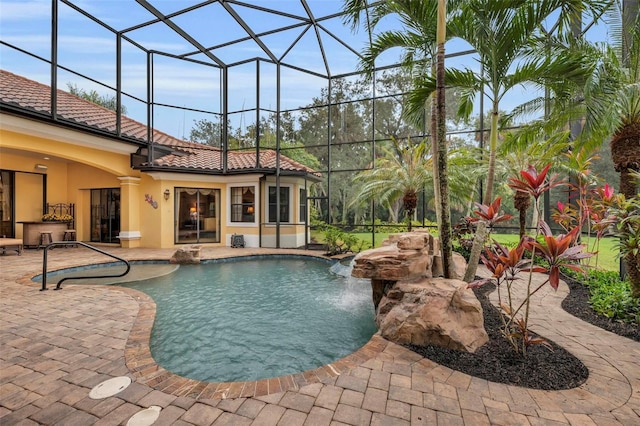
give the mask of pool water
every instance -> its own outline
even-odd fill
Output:
[[[369,280],[357,280],[331,273],[327,262],[310,258],[255,258],[217,263],[182,266],[172,274],[148,280],[130,283],[125,286],[140,290],[152,297],[158,307],[150,344],[152,354],[157,363],[173,373],[200,381],[248,381],[301,372],[335,361],[353,352],[365,344],[376,331]]]

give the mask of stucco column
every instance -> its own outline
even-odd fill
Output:
[[[119,177],[121,190],[120,217],[121,220],[119,237],[122,247],[127,248],[135,248],[140,246],[140,240],[141,236],[140,227],[140,185],[140,178],[128,176]]]

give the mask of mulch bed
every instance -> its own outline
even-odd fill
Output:
[[[570,296],[564,299],[561,305],[565,311],[584,321],[611,332],[631,339],[640,342],[640,326],[635,326],[631,324],[612,320],[604,316],[598,314],[588,305],[589,297],[589,292],[588,287],[576,280],[566,276],[561,277],[568,285],[570,289]]]
[[[554,347],[552,351],[542,345],[537,345],[530,348],[525,359],[517,354],[500,333],[501,322],[498,309],[488,300],[487,295],[496,287],[492,284],[473,290],[483,307],[485,328],[489,336],[489,342],[472,354],[435,346],[418,347],[414,345],[406,347],[437,363],[473,376],[499,383],[521,386],[534,389],[555,390],[575,388],[585,382],[588,377],[588,370],[580,360],[552,341],[547,341]],[[612,321],[595,313],[588,304],[589,297],[588,288],[581,283],[567,277],[563,277],[570,289],[570,293],[562,303],[562,307],[568,312],[585,321],[612,332],[640,342],[640,327],[629,324]]]

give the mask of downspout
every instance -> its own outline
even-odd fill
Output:
[[[48,174],[44,173],[42,174],[43,190],[42,207],[43,215],[48,213],[47,204],[47,175]],[[15,186],[15,174],[14,176],[14,188]],[[14,210],[15,208],[15,202],[14,204]]]

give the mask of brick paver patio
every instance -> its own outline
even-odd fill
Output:
[[[560,391],[541,391],[498,384],[466,375],[436,364],[410,351],[376,336],[362,349],[344,359],[312,371],[258,382],[226,383],[201,383],[176,376],[155,365],[147,345],[156,306],[149,298],[137,292],[104,286],[65,286],[65,290],[40,292],[38,284],[30,283],[30,277],[42,271],[42,251],[26,250],[22,256],[8,254],[0,257],[0,425],[114,425],[125,424],[133,415],[151,406],[162,407],[156,425],[466,425],[593,425],[640,425],[640,343],[607,332],[577,319],[560,309],[560,302],[569,290],[563,282],[558,292],[546,291],[535,298],[532,329],[564,346],[584,362],[590,372],[588,381],[576,389]],[[50,270],[109,260],[83,248],[55,249],[49,253]],[[100,400],[89,399],[89,392],[96,385],[110,378],[124,375],[134,379],[129,387],[114,396]],[[168,259],[174,250],[110,248],[106,251],[131,260]],[[270,250],[252,249],[206,248],[201,255],[206,258],[265,253]],[[278,252],[302,253],[293,249]]]

